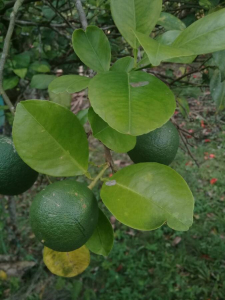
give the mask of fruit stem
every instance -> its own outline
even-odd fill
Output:
[[[94,188],[97,183],[101,178],[105,172],[110,166],[108,162],[103,169],[101,171],[94,179],[92,183],[87,187],[92,190]]]

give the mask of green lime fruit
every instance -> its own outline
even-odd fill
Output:
[[[160,128],[141,136],[137,136],[137,142],[135,148],[128,152],[129,156],[134,163],[151,162],[155,162],[160,163],[165,165],[169,165],[174,159],[177,153],[179,145],[179,135],[177,130],[175,126],[169,121],[164,125]]]
[[[12,139],[8,137],[2,136],[0,138],[0,194],[7,195],[17,195],[22,193],[29,189],[34,183],[37,179],[38,173],[29,167],[19,156],[14,146]]]
[[[99,211],[97,201],[91,190],[87,188],[85,184],[72,180],[61,181],[56,182],[48,186],[36,196],[31,206],[30,215],[31,227],[38,240],[50,249],[61,252],[68,252],[76,250],[85,244],[94,232],[98,221],[98,215]]]

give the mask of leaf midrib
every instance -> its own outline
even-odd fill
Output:
[[[41,126],[50,137],[51,138],[53,139],[55,143],[59,146],[66,155],[67,157],[71,158],[72,162],[80,169],[84,171],[85,174],[86,171],[81,165],[77,163],[75,159],[70,155],[68,155],[67,150],[62,147],[59,143],[46,129],[31,113],[27,110],[25,106],[21,104],[21,107],[26,110],[27,113]]]
[[[142,195],[137,193],[138,192],[131,190],[133,189],[130,189],[127,187],[119,183],[118,184],[118,180],[116,184],[116,185],[122,187],[120,188],[124,188],[124,189],[129,191],[135,194],[136,195],[140,196],[149,201],[150,200],[153,205],[162,210],[166,213],[170,215],[173,218],[177,219],[182,225],[190,227],[188,226],[190,225],[188,225],[184,223],[179,219],[171,214],[171,213],[167,211],[163,208],[157,204],[151,199],[153,198],[146,198],[146,197]],[[167,221],[169,220],[164,220]]]

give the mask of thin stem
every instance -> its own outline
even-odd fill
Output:
[[[106,165],[101,171],[95,178],[92,183],[87,187],[92,190],[95,186],[97,183],[101,178],[105,172],[109,167],[109,166],[108,162]]]
[[[81,0],[75,0],[75,4],[79,15],[81,24],[83,29],[86,30],[86,27],[87,29],[88,24],[85,12],[82,5]]]
[[[19,9],[23,3],[24,0],[17,0],[14,5],[13,8],[13,10],[10,15],[10,21],[7,33],[5,38],[3,50],[1,55],[0,64],[0,93],[12,114],[14,114],[14,107],[8,96],[6,94],[3,88],[3,72],[5,64],[9,51],[11,38],[14,30],[16,17],[17,14]]]

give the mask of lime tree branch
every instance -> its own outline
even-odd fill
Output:
[[[107,163],[103,169],[101,171],[94,179],[92,183],[88,186],[89,189],[93,189],[97,183],[102,177],[107,169],[109,168],[109,164]]]
[[[24,0],[17,0],[14,5],[13,8],[13,9],[10,15],[10,20],[8,30],[4,41],[4,45],[3,50],[1,55],[0,64],[0,92],[5,102],[9,108],[9,109],[14,115],[14,108],[9,98],[5,92],[3,88],[3,72],[5,64],[9,51],[11,38],[14,30],[16,18],[17,14],[19,9],[23,3]]]
[[[81,1],[82,0],[75,0],[75,4],[79,15],[81,24],[83,29],[86,30],[86,29],[88,25],[86,15],[83,8]]]

